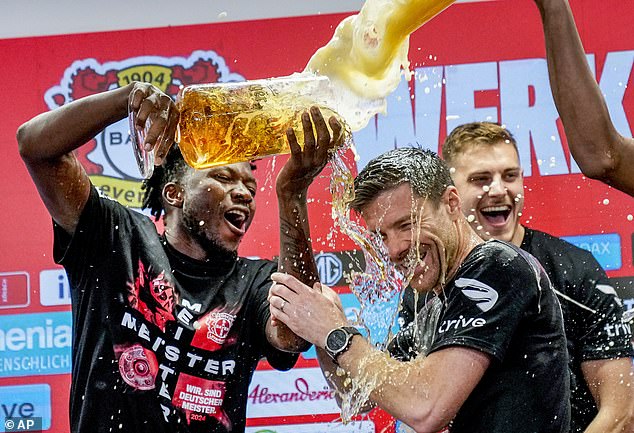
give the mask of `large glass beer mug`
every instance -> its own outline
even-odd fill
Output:
[[[299,144],[303,147],[302,113],[312,106],[319,106],[325,120],[334,115],[343,123],[342,119],[328,106],[332,92],[328,77],[311,74],[296,74],[291,76],[259,80],[191,85],[181,88],[176,100],[180,115],[177,133],[175,139],[186,162],[195,169],[200,169],[252,160],[267,156],[290,153],[286,132],[290,128],[294,129]],[[142,145],[146,131],[134,130],[134,114],[130,113],[130,118],[133,143],[138,164],[143,177],[150,177],[153,170],[154,160],[152,152],[145,151]]]
[[[319,106],[325,119],[337,114],[326,106],[328,93],[330,92],[329,81],[325,76],[299,75],[287,77],[242,82],[193,85],[182,88],[177,98],[180,116],[177,140],[185,161],[192,167],[199,169],[256,159],[267,156],[290,153],[286,134],[287,129],[293,128],[300,145],[304,143],[301,114],[313,105]]]

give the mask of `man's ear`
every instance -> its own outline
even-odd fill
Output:
[[[447,208],[448,214],[454,217],[458,216],[462,216],[461,201],[458,191],[456,187],[452,185],[448,186],[443,195],[442,200]]]
[[[182,187],[178,184],[172,182],[168,182],[164,187],[162,193],[165,203],[173,207],[181,208],[183,204],[184,198],[184,191]]]

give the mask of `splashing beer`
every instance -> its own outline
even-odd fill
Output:
[[[253,81],[242,84],[229,83],[188,86],[182,90],[180,100],[182,113],[177,140],[187,162],[196,168],[201,168],[241,161],[290,151],[286,142],[285,129],[293,127],[302,143],[302,127],[299,113],[312,105],[320,106],[326,118],[335,113],[354,131],[361,130],[374,115],[387,111],[385,98],[397,88],[404,71],[409,79],[408,47],[410,34],[456,0],[367,0],[358,14],[346,18],[339,24],[331,41],[313,55],[302,74],[278,79]],[[145,177],[151,176],[154,160],[143,148],[144,133],[134,129],[134,113],[130,116],[133,145],[141,173]],[[288,79],[291,85],[279,84]]]

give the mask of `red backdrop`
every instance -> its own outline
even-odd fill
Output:
[[[30,326],[51,326],[52,332],[63,331],[57,322],[38,322],[39,318],[56,317],[50,313],[69,312],[62,281],[52,260],[51,222],[19,157],[14,134],[20,124],[37,114],[82,95],[117,86],[136,73],[174,90],[178,84],[234,78],[252,79],[286,75],[302,70],[313,52],[328,41],[343,15],[321,15],[308,17],[19,39],[0,40],[3,66],[5,101],[1,106],[0,142],[4,149],[0,163],[0,195],[5,206],[0,215],[0,390],[13,391],[26,384],[50,385],[50,431],[66,432],[69,374],[18,370],[11,366],[20,356],[47,355],[49,350],[70,350],[63,340],[55,347],[29,347],[26,335]],[[391,147],[416,142],[437,150],[448,129],[463,121],[488,119],[505,123],[518,139],[526,172],[526,196],[525,223],[556,235],[577,237],[571,240],[592,250],[617,283],[628,306],[632,308],[634,268],[632,258],[633,199],[599,183],[585,179],[571,163],[549,93],[544,58],[543,38],[537,10],[531,0],[501,0],[453,5],[411,36],[410,59],[416,74],[410,83],[405,82],[389,100],[387,116],[381,115],[355,137],[362,162]],[[634,106],[632,92],[628,90],[634,55],[634,36],[630,26],[634,13],[629,3],[617,0],[571,0],[581,34],[621,133],[629,135]],[[337,418],[331,395],[309,393],[323,388],[316,361],[307,355],[292,373],[272,374],[264,364],[256,374],[249,401],[252,432],[267,426],[278,431],[311,431],[309,426],[296,426],[288,430],[282,425],[328,422]],[[127,203],[134,203],[138,188],[131,151],[120,133],[125,125],[99,137],[79,153],[96,182]],[[262,188],[258,193],[258,214],[240,253],[250,256],[273,257],[277,252],[277,208],[271,186],[284,157],[261,162],[257,174]],[[342,235],[332,234],[327,171],[311,189],[311,226],[317,252],[336,252],[334,262],[323,261],[321,271],[337,273],[354,244]],[[374,413],[363,429],[377,432],[393,424],[386,415]],[[279,397],[276,403],[266,402],[264,390]],[[306,395],[293,402],[290,396],[293,392]],[[16,344],[23,335],[25,344]]]

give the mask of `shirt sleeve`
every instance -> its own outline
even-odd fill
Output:
[[[499,361],[503,360],[510,343],[520,324],[527,316],[536,315],[539,310],[539,287],[540,277],[535,269],[517,252],[513,250],[486,248],[484,252],[464,263],[446,293],[446,308],[440,318],[430,352],[450,346],[460,346],[473,348],[487,353]]]
[[[92,187],[87,201],[81,214],[76,228],[74,233],[71,235],[53,221],[54,233],[54,259],[56,263],[66,266],[73,266],[74,262],[87,260],[99,251],[101,231],[100,229],[102,209],[99,202],[100,198],[95,188]],[[83,263],[80,263],[75,267],[82,268]]]
[[[266,333],[266,327],[270,317],[270,312],[268,298],[268,294],[272,281],[269,276],[278,269],[274,262],[267,262],[258,272],[254,283],[256,286],[254,292],[254,300],[256,311],[258,327],[260,331],[260,337],[259,339],[262,343],[262,352],[271,366],[278,370],[285,371],[291,369],[295,364],[300,354],[281,351],[269,343]]]
[[[578,334],[580,356],[583,361],[627,357],[633,355],[631,325],[622,321],[624,309],[622,303],[604,271],[594,257],[588,251],[586,255],[583,268],[585,272],[581,284],[581,292],[576,296],[583,304],[594,312],[574,306],[569,307],[574,311],[575,328]]]
[[[99,270],[112,264],[114,237],[118,235],[117,230],[123,223],[117,209],[119,204],[108,199],[100,197],[96,189],[92,187],[88,200],[83,209],[74,233],[70,234],[54,223],[54,245],[53,252],[55,262],[64,266],[68,276],[71,289],[71,295],[74,304],[81,301],[90,291],[86,289],[100,286],[94,280],[94,276]]]

